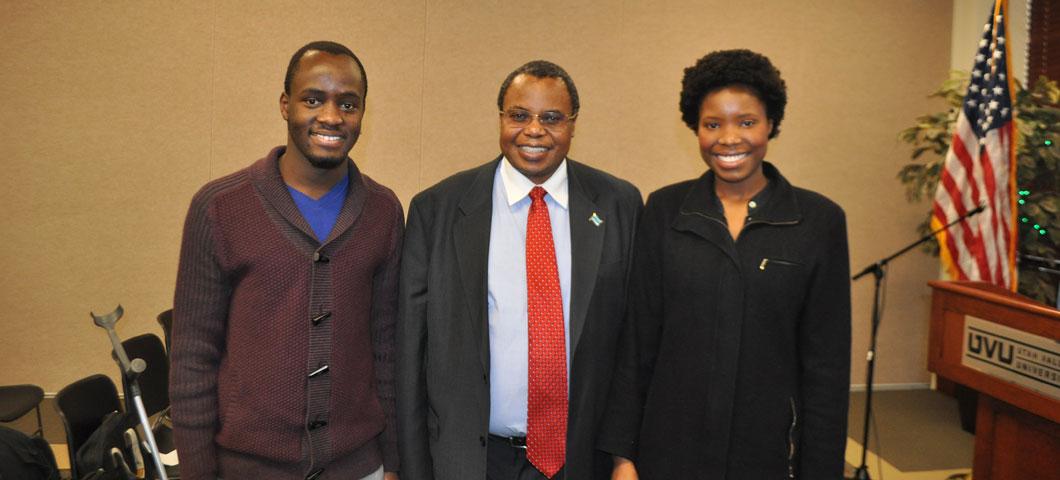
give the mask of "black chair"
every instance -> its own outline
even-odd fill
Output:
[[[117,393],[116,387],[109,377],[99,374],[95,374],[70,384],[58,392],[55,399],[56,408],[65,430],[72,479],[80,479],[82,474],[78,471],[76,459],[78,450],[101,424],[106,416],[112,412],[120,412],[122,408]]]
[[[0,422],[7,423],[17,420],[32,410],[36,409],[37,429],[33,436],[43,436],[43,430],[41,418],[40,407],[44,392],[38,385],[14,385],[12,386],[0,386]]]
[[[173,309],[169,309],[162,312],[157,316],[157,320],[163,330],[166,350],[169,353],[171,346],[171,335],[173,319]]]

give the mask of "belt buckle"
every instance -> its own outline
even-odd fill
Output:
[[[498,435],[492,433],[488,435],[493,439],[499,440],[508,446],[512,448],[527,449],[526,437],[514,437]]]
[[[526,437],[505,437],[505,439],[509,445],[514,448],[527,449]]]

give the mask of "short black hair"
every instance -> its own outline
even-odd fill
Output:
[[[737,85],[748,87],[765,106],[767,117],[772,122],[772,128],[768,138],[772,139],[777,136],[787,101],[786,85],[778,70],[766,56],[745,49],[715,51],[703,56],[692,66],[685,69],[679,103],[682,119],[690,129],[697,132],[700,110],[704,98],[711,92],[729,86]]]
[[[364,83],[366,98],[367,92],[367,77],[366,72],[360,60],[350,49],[343,45],[332,41],[315,41],[307,44],[298,49],[292,56],[288,65],[284,81],[284,93],[290,94],[290,87],[294,76],[297,72],[298,66],[301,60],[308,51],[320,51],[334,55],[344,55],[352,58],[360,70]]]
[[[501,85],[497,101],[499,111],[503,109],[504,98],[509,87],[514,78],[521,74],[526,74],[538,78],[558,78],[562,80],[566,87],[570,98],[572,110],[571,115],[577,114],[580,108],[579,96],[573,80],[563,68],[551,62],[544,60],[533,60],[517,68],[510,73]]]

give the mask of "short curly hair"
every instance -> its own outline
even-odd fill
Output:
[[[578,114],[580,107],[580,102],[577,89],[573,81],[567,72],[563,68],[556,64],[545,60],[534,60],[522,65],[511,72],[502,83],[499,92],[497,100],[498,109],[503,110],[503,106],[504,98],[513,80],[520,74],[525,74],[537,78],[558,78],[563,82],[568,92],[570,98],[572,110],[571,114]]]
[[[679,103],[682,119],[691,130],[697,131],[701,106],[704,99],[709,93],[728,86],[737,85],[749,88],[765,106],[767,118],[772,122],[772,128],[768,138],[777,137],[787,101],[786,85],[778,70],[766,56],[746,49],[714,51],[702,57],[692,66],[685,69]]]

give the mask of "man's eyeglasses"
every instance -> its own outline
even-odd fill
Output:
[[[522,128],[527,126],[531,123],[532,119],[536,118],[542,127],[550,131],[561,130],[565,129],[571,121],[575,120],[578,114],[568,115],[555,111],[549,111],[537,114],[521,109],[517,109],[513,108],[506,111],[499,112],[508,126]]]

